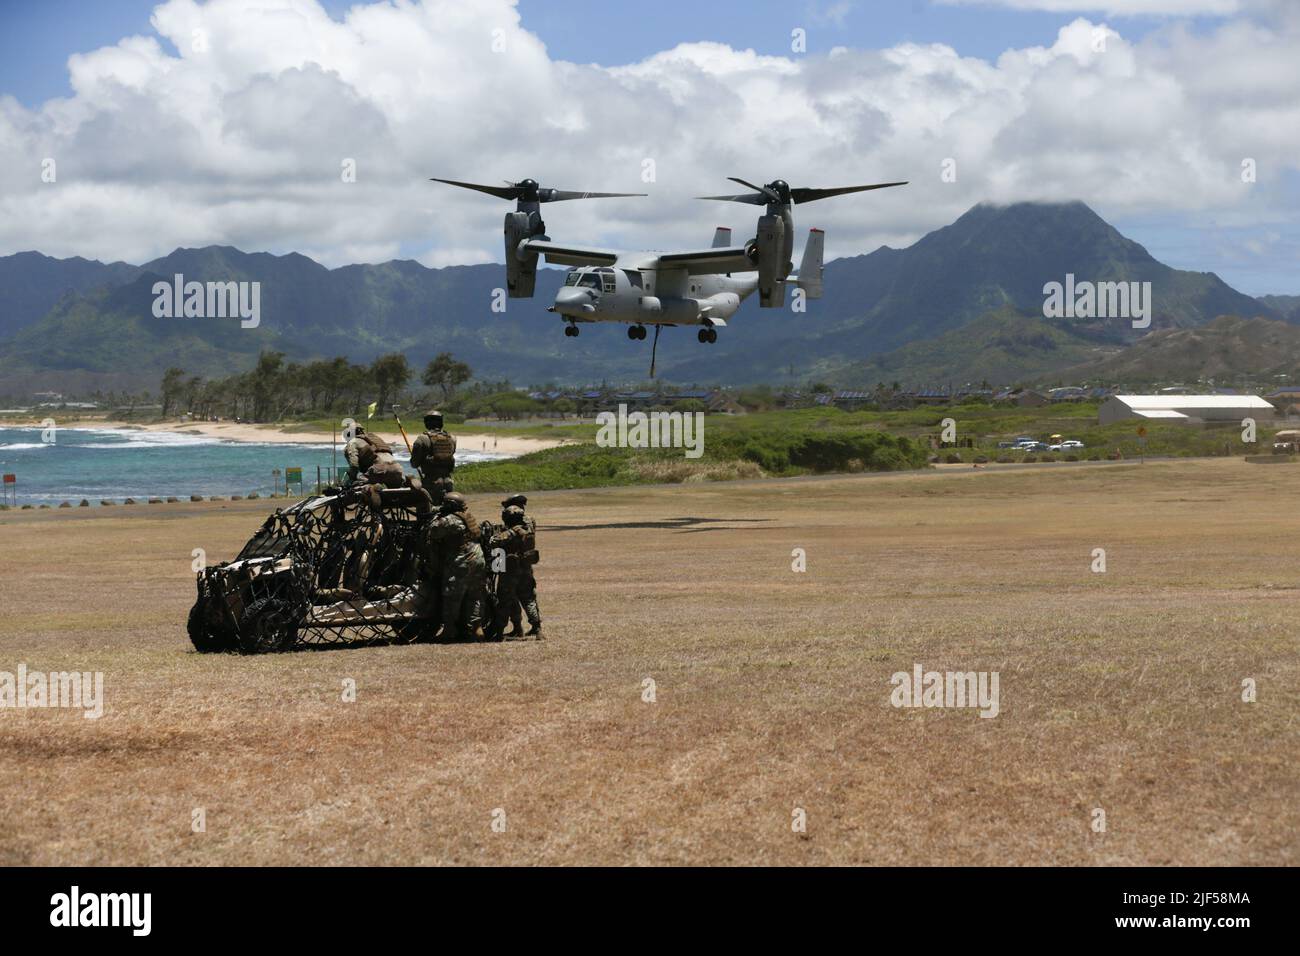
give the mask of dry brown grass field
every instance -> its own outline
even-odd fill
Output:
[[[1293,510],[1300,469],[1215,460],[844,477],[537,494],[529,506],[541,525],[539,583],[549,641],[539,644],[423,645],[246,657],[192,653],[183,626],[193,595],[192,548],[204,548],[212,561],[231,557],[263,518],[265,501],[0,514],[0,669],[103,671],[107,711],[98,721],[67,710],[0,710],[0,864],[1295,864],[1300,853],[1299,711],[1300,551]],[[991,720],[968,709],[894,709],[889,676],[919,663],[927,669],[1000,672],[1000,714]],[[1091,572],[1093,548],[1106,549],[1106,573]],[[806,549],[807,572],[791,571],[793,548]],[[206,810],[206,833],[191,832],[193,809]],[[473,495],[472,508],[486,518],[496,501]],[[1244,679],[1255,679],[1258,701],[1242,702]],[[806,811],[806,833],[792,832],[794,809]],[[356,680],[357,701],[342,701],[344,680]],[[1091,829],[1095,808],[1106,811],[1106,832]],[[642,700],[645,679],[655,681],[655,702]],[[505,832],[491,828],[496,809],[504,810]]]

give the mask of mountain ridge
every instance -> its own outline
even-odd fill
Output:
[[[585,326],[579,339],[563,337],[559,320],[545,312],[565,271],[542,268],[533,300],[507,300],[504,314],[492,311],[493,292],[503,284],[501,265],[477,264],[430,268],[410,259],[327,267],[300,253],[244,252],[231,245],[180,247],[139,266],[21,252],[0,261],[0,370],[9,380],[90,382],[156,378],[163,366],[183,363],[189,372],[215,377],[249,368],[262,348],[283,351],[294,362],[344,355],[358,362],[402,350],[417,367],[440,351],[451,351],[485,377],[527,383],[643,380],[649,365],[649,346],[627,340],[620,325]],[[740,384],[820,378],[854,384],[872,368],[907,367],[895,351],[909,348],[917,366],[959,359],[964,349],[983,350],[986,368],[1031,375],[1062,359],[1083,361],[1089,348],[1122,349],[1142,338],[1126,320],[1075,321],[1067,328],[1028,320],[1042,312],[1044,282],[1063,280],[1067,272],[1096,281],[1150,281],[1155,304],[1151,330],[1200,327],[1225,314],[1300,322],[1287,297],[1273,297],[1279,308],[1237,292],[1213,274],[1170,269],[1081,202],[980,204],[904,249],[888,247],[826,263],[824,298],[807,302],[807,311],[763,310],[748,301],[713,346],[699,345],[689,330],[666,329],[659,345],[659,368],[665,381]],[[232,319],[154,319],[151,286],[180,272],[188,280],[259,281],[263,321],[257,329],[243,329]],[[1031,342],[1028,352],[1010,347],[1017,330]]]

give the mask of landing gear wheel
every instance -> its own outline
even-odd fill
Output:
[[[575,337],[579,335],[579,329],[574,325],[569,325],[565,327],[564,333],[566,337]]]
[[[701,343],[712,343],[717,341],[717,334],[716,329],[709,327],[700,329],[697,334],[698,341]]]
[[[634,340],[638,339],[637,326],[629,326],[627,330],[627,335],[629,339]]]
[[[708,332],[708,339],[707,339],[709,343],[716,343],[717,339],[717,332],[715,328],[711,328],[707,330]]]

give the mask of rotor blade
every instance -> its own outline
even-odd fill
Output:
[[[791,200],[798,204],[807,203],[821,199],[844,194],[897,186],[906,185],[906,181],[847,187],[821,189],[809,188],[791,188]]]
[[[769,201],[767,197],[761,193],[750,193],[748,194],[715,196],[693,197],[697,199],[740,202],[758,205],[764,205]]]
[[[730,180],[746,186],[766,196],[768,201],[775,202],[782,202],[781,197],[773,190],[767,186],[761,186],[755,185],[736,177],[728,177]]]
[[[477,184],[442,179],[434,177],[430,181],[436,181],[489,194],[502,199],[513,200],[518,198],[523,191],[519,186],[511,185],[502,187]]]
[[[549,202],[584,199],[599,198],[634,197],[642,197],[648,195],[641,193],[623,193],[589,192],[572,191],[555,189],[540,189],[540,202]]]

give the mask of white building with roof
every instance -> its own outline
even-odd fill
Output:
[[[1243,418],[1251,418],[1257,421],[1271,421],[1275,416],[1274,406],[1261,397],[1252,395],[1204,395],[1161,394],[1157,395],[1113,395],[1099,406],[1099,424],[1104,425],[1126,420],[1146,420],[1192,424],[1215,423],[1240,423]]]

